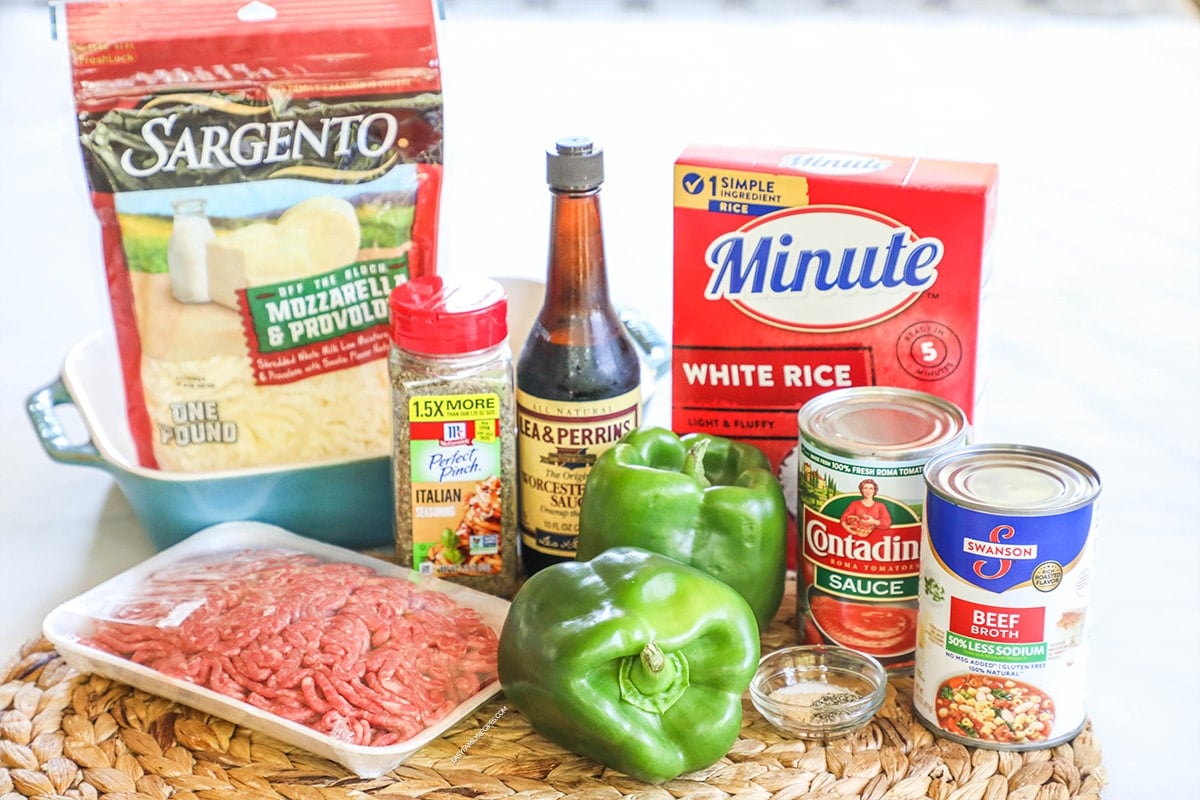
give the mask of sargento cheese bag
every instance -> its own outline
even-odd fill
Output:
[[[390,451],[390,392],[387,373],[388,296],[394,285],[434,269],[442,154],[442,100],[433,11],[429,0],[268,0],[125,0],[65,4],[60,10],[69,46],[83,160],[102,239],[130,423],[141,464],[163,470],[196,472],[387,455]]]

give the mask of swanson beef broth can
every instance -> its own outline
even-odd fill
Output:
[[[799,412],[801,463],[796,477],[803,519],[799,535],[798,626],[802,642],[839,644],[874,656],[894,675],[911,673],[916,645],[919,557],[925,488],[923,473],[927,461],[938,452],[965,444],[970,429],[964,411],[948,400],[921,391],[891,387],[857,387],[828,392],[806,403]]]
[[[934,457],[926,467],[927,499],[921,565],[918,640],[914,680],[914,704],[921,721],[937,733],[964,744],[1006,750],[1027,750],[1054,746],[1073,738],[1084,725],[1085,633],[1091,575],[1093,508],[1101,483],[1093,469],[1078,460],[1050,450],[1010,445],[973,445]]]

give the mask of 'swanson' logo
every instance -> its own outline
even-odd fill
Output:
[[[768,214],[712,241],[704,256],[712,274],[704,293],[708,300],[727,299],[750,317],[781,328],[805,332],[832,332],[868,327],[902,312],[935,283],[944,251],[943,241],[933,237],[919,237],[898,221],[868,210],[839,206],[810,206]]]

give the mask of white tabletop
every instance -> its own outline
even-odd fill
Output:
[[[988,311],[994,325],[982,356],[987,389],[976,419],[976,439],[1046,445],[1093,464],[1102,476],[1087,696],[1111,782],[1105,798],[1200,798],[1193,770],[1200,751],[1200,580],[1194,507],[1200,478],[1200,20],[1185,13],[1146,17],[917,13],[882,18],[855,14],[624,14],[609,18],[522,13],[490,19],[452,15],[441,31],[447,130],[441,269],[541,277],[548,223],[542,148],[564,132],[592,135],[607,148],[604,218],[613,291],[619,301],[641,308],[662,331],[670,332],[671,163],[686,143],[781,144],[998,162],[1001,176],[997,269]],[[111,327],[96,224],[84,190],[63,47],[50,41],[45,7],[0,2],[0,257],[4,258],[0,332],[5,363],[0,377],[0,658],[16,652],[54,605],[147,557],[153,549],[119,489],[105,471],[56,463],[45,456],[23,409],[26,396],[55,378],[67,349],[90,332]],[[651,411],[665,418],[665,396],[658,396]]]

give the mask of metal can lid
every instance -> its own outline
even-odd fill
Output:
[[[1099,476],[1089,465],[1071,456],[1049,449],[1014,444],[976,444],[945,452],[929,461],[924,471],[927,486],[931,492],[959,506],[987,512],[1026,516],[1068,512],[1092,503],[1102,489]]]
[[[586,191],[600,186],[604,179],[603,152],[589,137],[569,136],[557,140],[554,149],[547,150],[547,181],[551,188],[570,191]]]
[[[828,391],[802,405],[798,418],[801,435],[812,444],[831,454],[851,458],[871,458],[883,460],[920,459],[956,442],[965,441],[968,425],[965,413],[954,403],[929,393],[895,387],[864,386]]]

